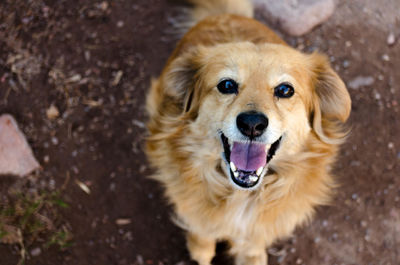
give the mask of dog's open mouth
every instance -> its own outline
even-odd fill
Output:
[[[248,189],[256,186],[260,181],[261,177],[265,174],[268,169],[267,165],[274,155],[279,146],[282,136],[277,141],[270,145],[258,142],[251,141],[246,143],[234,141],[230,143],[229,139],[221,132],[221,138],[224,150],[225,160],[229,166],[230,176],[233,182],[241,188]]]

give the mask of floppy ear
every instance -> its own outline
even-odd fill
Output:
[[[182,113],[195,112],[198,108],[198,99],[200,92],[199,88],[201,83],[199,71],[203,65],[202,62],[202,53],[200,48],[193,48],[193,49],[182,54],[178,57],[172,60],[168,66],[164,75],[164,92],[166,96],[171,98],[182,115]]]
[[[310,56],[312,63],[312,86],[313,90],[312,109],[312,127],[322,141],[329,143],[340,143],[343,139],[346,133],[342,132],[342,124],[347,120],[350,114],[351,106],[351,99],[344,83],[331,67],[326,56],[315,53]]]

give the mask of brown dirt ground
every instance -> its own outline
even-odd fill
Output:
[[[170,211],[163,198],[160,186],[145,177],[150,173],[143,151],[145,111],[143,103],[151,76],[157,76],[176,42],[168,19],[177,13],[174,5],[160,0],[70,1],[34,0],[5,0],[0,3],[0,113],[10,113],[16,117],[43,168],[37,183],[50,189],[67,184],[63,197],[71,207],[63,211],[63,217],[70,227],[74,236],[74,245],[63,252],[52,246],[37,256],[28,255],[27,264],[73,264],[77,265],[100,264],[192,264],[185,248],[183,232],[172,224],[169,218]],[[269,250],[271,264],[400,264],[400,114],[400,41],[388,46],[387,37],[391,32],[400,39],[400,6],[396,0],[374,1],[352,1],[338,0],[338,9],[329,21],[302,38],[284,37],[290,44],[306,51],[319,50],[328,54],[335,68],[347,83],[359,76],[372,77],[375,82],[349,90],[354,101],[350,123],[353,131],[343,148],[335,172],[341,184],[332,206],[320,208],[313,222],[297,230],[293,237],[278,243]],[[3,244],[0,248],[0,261],[1,265],[16,264],[18,260],[17,247]],[[53,103],[62,114],[55,120],[49,120],[45,112]],[[214,264],[231,264],[221,248]],[[4,196],[5,186],[13,184],[12,177],[0,177],[0,186]],[[86,194],[75,184],[75,180],[83,181],[91,188],[90,195]],[[132,223],[122,226],[114,223],[119,218],[130,218]]]

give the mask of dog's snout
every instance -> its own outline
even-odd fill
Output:
[[[268,125],[268,118],[263,114],[258,112],[252,111],[248,111],[250,112],[245,112],[238,115],[236,120],[237,126],[237,127],[242,134],[252,139],[253,138],[257,137],[263,134]]]

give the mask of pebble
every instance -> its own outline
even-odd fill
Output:
[[[136,260],[136,262],[140,265],[144,264],[144,261],[142,256],[141,255],[137,255]]]
[[[383,54],[382,56],[382,60],[386,61],[390,61],[390,58],[388,54]]]
[[[59,142],[57,137],[53,137],[52,136],[51,141],[53,144],[54,145],[58,145]]]
[[[16,121],[11,115],[7,114],[0,115],[0,175],[5,174],[3,175],[10,174],[20,176],[24,176],[41,167],[35,158],[31,149],[23,133],[19,129]]]
[[[390,47],[391,46],[396,42],[396,40],[395,36],[393,32],[392,32],[388,35],[387,39],[387,43]]]
[[[118,225],[122,225],[121,226],[130,224],[131,223],[131,219],[127,218],[120,218],[118,219],[114,222]]]
[[[360,224],[362,225],[360,226],[364,228],[367,227],[367,222],[364,220],[362,220]]]
[[[51,105],[46,111],[47,118],[50,120],[53,120],[57,118],[60,114],[58,109],[55,105]]]
[[[279,25],[283,31],[293,36],[300,36],[305,34],[312,30],[311,29],[327,20],[333,13],[335,9],[335,0],[298,0],[294,1],[290,0],[284,0],[280,1],[272,0],[254,0],[253,2],[256,9],[260,11],[267,20],[271,23]]]
[[[39,256],[41,254],[41,250],[38,246],[37,248],[32,249],[30,253],[33,257]]]
[[[352,89],[358,89],[361,87],[368,86],[372,85],[375,81],[374,77],[370,76],[358,76],[348,82],[348,87]]]

